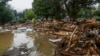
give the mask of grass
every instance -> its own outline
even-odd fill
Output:
[[[3,32],[5,33],[0,33],[0,56],[1,56],[3,52],[8,51],[6,50],[10,47],[12,39],[13,36],[11,32]]]

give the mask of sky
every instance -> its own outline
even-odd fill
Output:
[[[10,4],[12,8],[18,11],[19,12],[20,12],[26,9],[32,8],[32,4],[33,0],[13,0],[8,3],[9,4]]]

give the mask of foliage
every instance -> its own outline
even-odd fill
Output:
[[[18,20],[19,18],[23,18],[24,17],[24,13],[22,12],[18,12],[17,15]]]
[[[53,18],[57,19],[61,19],[65,17],[66,16],[66,12],[63,7],[63,5],[62,7],[60,1],[62,0],[53,0],[51,10],[52,8],[51,13],[53,17]]]
[[[84,9],[92,7],[90,6],[94,4],[98,1],[96,0],[61,0],[62,2],[62,4],[64,4],[66,8],[66,10],[68,14],[71,18],[73,18],[74,21],[75,19],[76,18],[78,13],[79,13],[82,8]]]
[[[90,9],[91,5],[96,4],[94,3],[100,2],[99,0],[34,0],[33,5],[33,9],[37,17],[41,17],[48,18],[48,17],[55,18],[59,18],[60,19],[66,16],[67,13],[71,19],[72,17],[74,21],[75,19],[76,18],[82,16],[82,11],[81,10],[81,9],[85,10],[83,12],[88,12],[88,14],[86,13],[84,13],[88,15],[85,17],[89,17],[87,16],[91,17],[93,15],[90,15],[91,13],[92,12],[86,9]]]
[[[32,20],[35,16],[34,11],[33,13],[32,9],[26,9],[24,12],[24,18],[27,20]]]
[[[100,21],[100,17],[97,16],[96,19],[98,21]]]
[[[36,13],[36,17],[40,18],[38,17],[45,18],[47,19],[48,18],[59,18],[57,19],[62,18],[65,16],[65,11],[61,8],[60,1],[61,0],[34,0],[33,4],[33,8],[35,15]]]
[[[78,11],[78,14],[75,16],[78,18],[83,17],[83,12],[85,12],[81,9],[79,13]]]
[[[99,22],[100,20],[100,9],[94,11],[94,15]]]
[[[11,8],[7,3],[9,0],[1,0],[0,3],[0,23],[4,25],[6,23],[12,20],[14,16],[14,15]]]
[[[94,14],[95,16],[99,16],[100,18],[100,10],[95,10]]]
[[[49,14],[49,9],[50,9],[50,3],[47,2],[47,0],[34,0],[34,2],[33,2],[33,9],[35,14],[36,14],[37,17],[48,17]],[[49,1],[49,0],[48,1]]]
[[[22,18],[19,18],[17,21],[20,23],[25,23],[26,20]]]
[[[15,17],[14,21],[22,23],[23,22],[25,22],[24,15],[24,13],[22,12],[17,12],[15,9],[14,13]]]
[[[16,10],[12,10],[12,11],[14,15],[14,17],[12,21],[17,21],[17,11]]]

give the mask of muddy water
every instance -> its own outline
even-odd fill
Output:
[[[0,54],[3,54],[1,53],[6,52],[14,49],[15,48],[20,48],[21,45],[25,44],[29,50],[30,48],[31,50],[31,51],[28,56],[55,56],[53,55],[54,49],[52,48],[54,48],[51,43],[50,43],[48,39],[51,37],[49,35],[45,35],[41,34],[35,32],[31,34],[28,33],[28,36],[27,33],[27,32],[16,33],[6,32],[4,33],[0,33]],[[14,52],[13,52],[9,55],[11,56],[16,55],[16,54],[15,52],[17,51]],[[15,54],[12,54],[14,53],[15,53]]]
[[[51,36],[49,35],[42,34],[38,33],[34,33],[36,34],[35,39],[35,44],[37,51],[38,56],[54,56],[54,46],[49,42],[49,38],[51,38]]]
[[[1,56],[3,52],[7,51],[7,50],[11,45],[13,34],[10,32],[3,32],[5,33],[0,33],[0,56]]]
[[[21,32],[23,33],[14,33],[14,35],[12,45],[11,47],[13,48],[14,47],[19,48],[21,45],[26,44],[27,47],[29,48],[33,47],[33,43],[34,45],[33,40],[35,40],[26,35],[26,32]]]
[[[11,46],[8,50],[4,55],[12,56],[16,55],[17,56],[36,56],[36,50],[34,49],[36,49],[34,45],[34,38],[32,38],[28,36],[26,31],[22,32],[24,31],[13,30],[12,33],[14,34],[13,39]]]

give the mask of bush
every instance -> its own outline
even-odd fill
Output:
[[[99,21],[100,21],[100,17],[96,17],[96,20]]]

